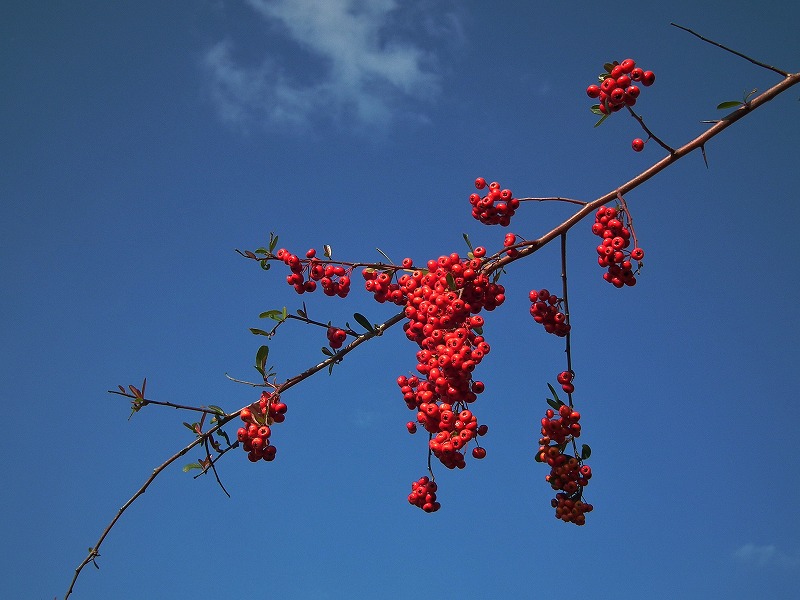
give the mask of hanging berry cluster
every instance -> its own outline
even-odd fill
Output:
[[[520,204],[519,200],[514,197],[512,191],[508,189],[502,189],[498,182],[487,183],[484,178],[477,178],[474,185],[479,191],[488,187],[488,192],[485,196],[475,193],[471,194],[469,200],[472,207],[472,216],[483,224],[490,225],[500,224],[502,226],[508,226]]]
[[[349,271],[340,265],[336,265],[321,261],[316,256],[316,251],[312,248],[305,254],[307,258],[303,259],[281,247],[276,253],[276,257],[290,267],[291,274],[286,278],[287,283],[292,286],[298,294],[316,291],[318,282],[326,296],[346,297],[350,290],[350,282]]]
[[[553,334],[560,337],[565,337],[570,330],[570,325],[567,323],[565,314],[561,310],[563,300],[556,295],[551,293],[546,289],[542,289],[538,291],[532,289],[529,293],[529,298],[531,302],[530,313],[534,320],[538,323],[542,324],[546,332]]]
[[[416,370],[425,378],[401,376],[398,380],[407,408],[417,411],[417,421],[433,436],[429,442],[429,450],[449,469],[465,467],[464,452],[467,443],[488,430],[485,426],[479,426],[477,419],[467,408],[485,388],[482,382],[473,380],[472,373],[491,348],[482,335],[483,319],[478,313],[484,309],[491,311],[505,301],[505,291],[502,285],[490,282],[488,276],[478,271],[482,263],[479,258],[465,259],[455,253],[428,262],[428,272],[417,270],[400,278],[399,285],[406,299],[404,313],[408,320],[403,327],[408,339],[419,345]],[[473,450],[474,458],[483,458],[486,451],[478,447]]]
[[[578,525],[586,524],[584,513],[592,511],[592,505],[582,501],[582,492],[592,475],[591,468],[582,461],[590,455],[590,449],[584,445],[581,458],[565,453],[566,447],[571,444],[575,448],[575,440],[581,434],[580,414],[567,404],[552,403],[559,409],[548,408],[541,422],[541,438],[536,460],[551,466],[551,471],[545,478],[552,488],[559,492],[550,504],[556,509],[556,517],[566,522],[572,522]]]
[[[635,245],[635,238],[628,214],[624,207],[602,207],[595,212],[595,222],[592,226],[592,232],[603,239],[601,244],[597,246],[598,264],[607,270],[602,277],[608,282],[618,288],[625,286],[632,286],[636,284],[636,275],[641,267],[641,261],[644,256],[644,251],[637,246],[628,252],[632,239]],[[634,273],[632,260],[637,261],[637,269]]]
[[[615,112],[625,107],[634,105],[640,93],[640,89],[635,83],[640,82],[644,86],[651,86],[655,80],[655,74],[651,71],[645,71],[636,66],[635,60],[626,59],[619,63],[611,63],[604,65],[606,71],[598,77],[601,85],[593,84],[587,87],[586,93],[591,98],[599,100],[599,104],[592,108],[605,115]]]
[[[277,450],[275,446],[270,444],[271,424],[284,422],[287,405],[280,401],[279,395],[264,391],[259,401],[240,411],[240,418],[245,424],[237,430],[237,439],[251,462],[256,462],[260,460],[271,461],[275,459]]]
[[[437,484],[425,476],[411,484],[412,491],[408,497],[409,503],[418,507],[427,512],[435,512],[439,509],[441,505],[436,499]]]

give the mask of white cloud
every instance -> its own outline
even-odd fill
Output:
[[[733,553],[733,557],[740,562],[761,567],[768,565],[778,565],[784,567],[791,567],[800,566],[800,558],[791,556],[779,551],[775,545],[757,545],[749,543],[740,547]]]
[[[379,125],[393,120],[401,103],[429,100],[438,93],[440,85],[434,52],[424,47],[425,37],[446,29],[459,34],[457,18],[452,14],[442,14],[437,30],[427,14],[425,26],[412,27],[407,3],[400,4],[394,0],[246,0],[246,4],[265,22],[265,35],[280,35],[286,38],[286,43],[261,60],[260,64],[246,65],[235,58],[236,47],[229,41],[220,42],[208,50],[204,58],[204,64],[211,76],[213,97],[224,120],[246,126],[255,119],[273,125],[307,126],[319,121],[332,120],[349,125],[366,126]],[[298,55],[309,61],[315,75],[289,70],[288,63],[297,64]]]

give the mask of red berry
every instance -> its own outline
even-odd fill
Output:
[[[601,90],[599,86],[595,84],[591,84],[593,85],[588,86],[586,91],[587,95],[591,98],[598,98]]]
[[[651,71],[645,71],[642,76],[642,84],[645,86],[649,86],[653,84],[655,80],[655,74]]]
[[[638,138],[637,138],[632,141],[632,146],[633,150],[637,152],[641,152],[644,148],[645,143],[642,139]]]
[[[479,459],[481,459],[485,458],[486,454],[486,450],[481,447],[477,447],[472,450],[472,454],[474,458]]]
[[[475,179],[475,187],[480,190],[485,188],[487,184],[486,180],[484,178],[480,177]]]

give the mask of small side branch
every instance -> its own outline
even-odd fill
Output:
[[[780,74],[784,77],[788,77],[791,74],[787,72],[775,67],[756,60],[746,55],[707,38],[688,28],[672,22],[670,25],[685,31],[708,43],[720,48],[744,59],[756,65]]]

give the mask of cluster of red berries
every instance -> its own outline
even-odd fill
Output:
[[[551,505],[555,510],[555,517],[566,522],[571,522],[580,526],[585,524],[585,513],[593,511],[593,505],[582,501],[580,497],[576,498],[560,491],[551,501]]]
[[[286,279],[287,283],[292,286],[298,294],[315,291],[319,283],[325,295],[332,296],[346,297],[350,290],[350,281],[349,270],[340,265],[336,265],[321,261],[316,256],[316,251],[313,249],[307,250],[305,260],[281,247],[277,252],[275,256],[289,266],[291,273]]]
[[[277,394],[263,391],[260,400],[249,407],[241,410],[240,417],[245,424],[237,430],[237,439],[241,444],[251,463],[260,460],[271,461],[275,459],[277,450],[275,446],[270,444],[271,424],[283,422],[287,408],[286,404],[282,402]]]
[[[425,476],[411,484],[412,492],[408,495],[408,500],[410,504],[417,506],[426,512],[435,512],[439,509],[441,505],[436,499],[437,484]]]
[[[547,289],[542,289],[538,291],[532,289],[529,294],[529,298],[531,302],[530,313],[534,320],[542,325],[547,332],[562,337],[566,336],[570,330],[570,326],[566,321],[566,316],[561,310],[562,299],[555,295],[550,293]]]
[[[417,420],[429,433],[434,434],[429,443],[430,450],[446,467],[452,469],[465,467],[464,456],[460,450],[471,440],[486,434],[489,428],[485,425],[478,425],[477,419],[468,408],[458,412],[453,412],[453,406],[447,403],[421,403],[417,416]],[[472,454],[475,459],[483,459],[486,455],[486,450],[478,445],[473,449]],[[410,432],[416,432],[416,424],[410,422],[407,426]],[[399,377],[398,383],[402,383]]]
[[[342,329],[330,326],[327,331],[327,338],[329,342],[331,348],[335,350],[341,348],[343,344],[347,337],[347,333]]]
[[[406,300],[405,294],[398,283],[394,282],[394,273],[391,271],[380,271],[370,268],[365,268],[362,272],[365,282],[365,289],[369,292],[373,294],[375,300],[380,303],[391,302],[401,306],[405,304]],[[403,260],[404,268],[410,268],[412,264],[410,257]]]
[[[492,310],[505,301],[505,291],[502,285],[491,282],[487,275],[479,272],[481,262],[480,258],[464,259],[454,253],[427,262],[428,272],[418,270],[400,277],[398,284],[405,298],[405,315],[408,320],[403,327],[408,339],[418,344],[416,369],[422,377],[399,377],[398,382],[408,409],[417,411],[418,422],[438,438],[431,440],[431,450],[446,467],[454,468],[463,467],[465,444],[479,432],[485,433],[467,407],[484,389],[484,383],[472,380],[472,373],[491,348],[481,333],[484,320],[478,313],[482,310]],[[479,452],[474,457],[483,458],[485,451]]]
[[[551,408],[546,411],[546,416],[542,420],[540,444],[537,454],[537,461],[548,464],[552,469],[545,478],[554,490],[561,491],[552,501],[552,505],[556,510],[556,516],[567,522],[573,522],[582,526],[585,522],[584,512],[592,511],[591,505],[581,502],[582,492],[592,475],[591,467],[583,463],[577,457],[566,454],[563,451],[569,442],[581,435],[580,413],[563,403],[556,412]]]
[[[640,262],[644,256],[644,251],[637,246],[630,251],[626,250],[631,245],[632,231],[627,213],[623,208],[609,207],[602,207],[595,212],[595,222],[592,226],[592,232],[603,239],[602,243],[597,246],[598,258],[598,264],[608,270],[602,277],[617,288],[636,285],[636,279],[631,260],[638,261],[637,271],[642,266]]]
[[[557,375],[557,380],[558,382],[566,393],[571,394],[574,392],[575,388],[573,382],[574,374],[570,371],[563,371]]]
[[[592,84],[586,90],[588,96],[600,100],[597,109],[603,114],[609,114],[617,111],[626,106],[633,106],[640,93],[640,89],[635,83],[639,82],[644,86],[651,86],[655,80],[655,74],[651,71],[645,71],[636,66],[635,60],[625,59],[619,64],[615,63],[606,65],[606,71],[599,76],[600,85]]]
[[[469,200],[472,207],[472,216],[483,224],[492,225],[499,224],[507,227],[520,204],[518,199],[514,198],[512,191],[508,189],[501,189],[499,182],[490,182],[488,186],[488,193],[482,197],[477,193],[471,194]],[[484,178],[480,177],[475,180],[475,187],[479,190],[487,189],[487,183]]]

